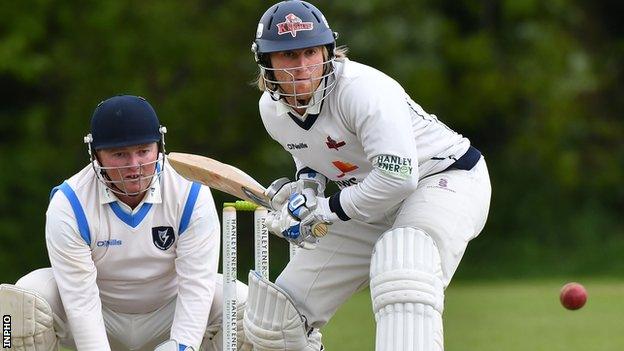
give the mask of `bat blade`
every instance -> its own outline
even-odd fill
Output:
[[[196,181],[215,189],[267,208],[271,208],[270,204],[270,200],[265,194],[265,188],[248,174],[235,167],[204,156],[193,154],[172,152],[167,155],[167,159],[173,168],[182,176],[192,181]]]

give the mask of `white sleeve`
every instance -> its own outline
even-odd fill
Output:
[[[191,346],[198,350],[202,340],[207,324],[211,306],[215,292],[220,244],[220,225],[218,216],[209,187],[201,186],[188,228],[180,235],[176,250],[177,254],[175,265],[178,278],[178,292],[174,319],[171,330],[171,338],[184,345]]]
[[[97,271],[91,255],[91,249],[80,235],[76,218],[69,202],[60,190],[53,197],[46,213],[46,244],[51,265],[77,349],[89,351],[110,350],[102,315],[98,288],[96,283]]]
[[[295,176],[295,180],[297,180],[298,176],[307,166],[300,160],[294,155],[291,154],[292,157],[295,164],[296,170]]]
[[[405,92],[396,82],[388,78],[374,85],[369,82],[354,82],[343,91],[339,99],[343,108],[343,117],[347,126],[354,131],[361,143],[368,159],[373,164],[373,169],[360,183],[345,188],[330,199],[330,206],[334,212],[364,221],[381,213],[402,201],[417,188],[418,176],[418,162],[416,146],[411,118]]]

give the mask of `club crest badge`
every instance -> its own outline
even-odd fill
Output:
[[[172,246],[175,241],[175,236],[174,231],[172,227],[152,227],[152,237],[154,245],[159,249],[164,251],[168,249]]]
[[[278,35],[290,34],[294,37],[296,37],[298,31],[308,31],[313,30],[314,27],[313,22],[304,22],[298,17],[295,14],[291,13],[285,16],[285,22],[277,23]]]

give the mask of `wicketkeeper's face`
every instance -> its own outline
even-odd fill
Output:
[[[139,145],[119,148],[103,149],[97,152],[99,162],[102,170],[104,170],[109,180],[108,185],[113,186],[120,190],[126,194],[138,194],[148,189],[154,176],[158,159],[158,146],[156,142],[151,144]]]
[[[322,46],[318,46],[309,48],[271,53],[270,58],[274,76],[282,91],[288,96],[289,102],[294,103],[293,99],[307,102],[318,87],[322,79],[325,61]]]

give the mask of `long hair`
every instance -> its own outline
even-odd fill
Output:
[[[261,69],[259,69],[258,73],[255,79],[250,84],[257,87],[260,91],[264,92],[266,89],[266,83]],[[341,61],[347,58],[348,48],[347,46],[339,46],[334,49],[334,56],[336,61]],[[329,54],[326,46],[323,46],[322,51],[323,49],[323,56],[326,61],[329,55]]]

